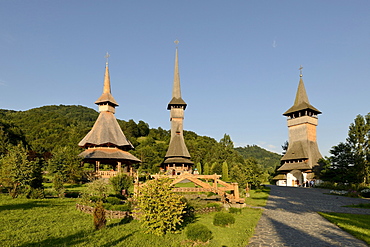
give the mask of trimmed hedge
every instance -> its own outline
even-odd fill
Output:
[[[205,225],[198,223],[194,223],[196,224],[190,224],[187,228],[186,235],[188,239],[195,241],[207,242],[208,240],[212,239],[212,233]]]
[[[227,226],[235,223],[235,217],[229,213],[223,212],[220,212],[216,213],[213,220],[213,224],[216,226],[220,226],[225,227]]]

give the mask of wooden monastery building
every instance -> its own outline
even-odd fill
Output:
[[[184,173],[192,173],[192,167],[194,163],[190,159],[191,157],[185,144],[183,134],[183,129],[184,111],[187,105],[181,96],[180,77],[179,73],[178,58],[178,49],[176,48],[175,58],[174,79],[173,85],[172,98],[168,105],[167,109],[170,110],[171,132],[171,137],[169,147],[165,156],[164,160],[160,166],[161,173],[165,173],[168,175],[180,175]]]
[[[114,114],[118,104],[111,94],[110,78],[108,66],[108,62],[107,60],[105,71],[103,92],[102,94],[95,103],[99,108],[99,115],[95,123],[89,133],[80,141],[78,145],[85,149],[79,156],[83,157],[83,162],[93,164],[94,166],[94,176],[101,178],[109,178],[115,176],[120,172],[131,173],[133,172],[132,167],[133,164],[142,162],[138,158],[128,152],[130,150],[135,148],[126,137],[120,127]],[[109,169],[102,169],[103,165]]]
[[[274,177],[277,185],[286,186],[299,186],[306,185],[314,179],[314,170],[318,165],[318,161],[322,156],[319,150],[316,138],[316,127],[318,124],[318,114],[322,113],[309,103],[308,97],[305,88],[302,77],[301,73],[295,100],[293,106],[286,111],[283,115],[287,117],[287,121],[289,136],[289,143],[288,148],[285,154],[281,159],[281,166],[278,170],[279,174]]]

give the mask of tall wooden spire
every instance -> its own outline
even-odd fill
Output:
[[[178,48],[176,47],[175,59],[174,76],[173,87],[172,94],[172,98],[168,105],[167,109],[170,110],[172,106],[181,106],[185,111],[185,109],[187,105],[181,96],[181,91],[180,78],[178,62]]]
[[[108,60],[109,54],[107,53],[106,57],[107,59],[105,69],[104,81],[103,92],[101,96],[95,102],[95,104],[99,105],[99,111],[110,111],[114,113],[115,113],[115,107],[119,105],[118,104],[114,98],[111,93],[111,88],[109,71],[108,64]]]
[[[191,166],[193,163],[190,159],[190,155],[184,141],[183,134],[183,127],[184,111],[187,105],[181,96],[180,77],[179,73],[178,56],[178,49],[176,48],[175,58],[174,77],[172,94],[172,98],[168,105],[167,109],[170,110],[171,132],[171,138],[169,146],[163,162],[161,166],[168,172],[170,168],[176,174],[191,170]]]

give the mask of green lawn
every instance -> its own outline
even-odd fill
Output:
[[[249,191],[250,197],[246,198],[245,204],[256,207],[263,207],[265,206],[269,195],[270,189],[269,187],[262,187],[264,188]]]
[[[184,231],[178,234],[168,234],[163,237],[159,237],[148,234],[144,234],[138,222],[134,220],[128,223],[117,220],[109,220],[106,228],[100,231],[93,230],[93,221],[92,216],[78,211],[75,208],[76,199],[64,198],[43,199],[35,200],[21,198],[13,199],[6,195],[0,193],[0,240],[1,246],[108,246],[124,246],[128,247],[133,246],[155,246],[190,246],[190,244],[186,239]],[[242,210],[242,214],[235,214],[236,224],[226,228],[212,226],[212,222],[214,213],[199,215],[197,217],[197,222],[207,225],[213,233],[214,237],[207,246],[216,247],[225,245],[229,247],[236,246],[246,246],[262,213],[260,209],[246,208]]]
[[[319,214],[321,215],[331,222],[354,236],[359,239],[364,241],[368,244],[370,245],[370,215],[349,214],[339,213],[324,213],[320,212]]]

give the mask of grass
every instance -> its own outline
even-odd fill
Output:
[[[319,212],[320,216],[321,215],[331,222],[357,238],[364,241],[369,245],[370,245],[370,215],[349,214],[341,213],[325,213]]]
[[[4,194],[0,194],[0,234],[0,238],[1,246],[119,246],[125,246],[129,247],[140,246],[158,246],[191,246],[191,244],[186,238],[184,231],[178,234],[170,234],[160,237],[148,234],[144,234],[139,222],[135,220],[128,222],[121,220],[108,220],[106,228],[100,231],[93,230],[93,221],[92,216],[78,211],[75,208],[76,199],[67,198],[59,199],[61,198],[43,199],[35,200],[22,198],[12,199],[8,196]],[[213,226],[212,223],[214,213],[198,215],[196,221],[202,224],[207,225],[212,232],[214,237],[206,246],[213,247],[226,246],[230,247],[235,246],[246,246],[263,211],[259,209],[243,208],[241,214],[235,214],[236,222],[231,226],[226,228]],[[258,192],[258,205],[260,205],[267,192]]]
[[[250,197],[246,198],[245,204],[256,207],[263,207],[265,206],[269,195],[270,189],[269,187],[263,187],[263,188],[249,191]]]
[[[359,203],[361,204],[353,205],[349,205],[343,207],[361,208],[370,209],[370,203]]]

